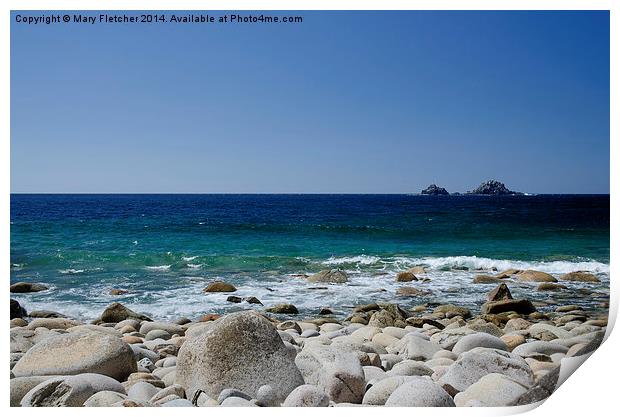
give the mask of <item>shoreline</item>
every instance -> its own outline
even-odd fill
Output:
[[[592,274],[578,273],[557,280],[541,271],[511,271],[480,274],[479,282],[487,280],[494,285],[473,284],[485,302],[479,310],[455,304],[427,303],[403,309],[398,300],[354,306],[345,319],[318,314],[305,319],[295,314],[296,308],[282,300],[282,306],[259,306],[261,311],[246,310],[229,314],[156,321],[117,302],[110,304],[96,321],[88,322],[53,316],[11,318],[11,406],[36,406],[64,405],[73,406],[329,406],[351,405],[444,406],[503,406],[531,403],[545,398],[553,391],[563,358],[584,355],[599,346],[607,326],[608,302],[602,296],[595,308],[584,308],[565,299],[544,306],[510,293],[520,282],[533,288],[561,286],[571,278],[594,290],[608,290],[607,282],[597,282]],[[348,279],[345,272],[334,269],[303,278],[315,284],[330,287]],[[392,277],[415,294],[424,271],[411,269]],[[229,289],[222,282],[211,288]],[[22,313],[12,302],[11,312]]]

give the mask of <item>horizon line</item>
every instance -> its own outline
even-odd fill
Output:
[[[10,195],[405,195],[433,197],[447,197],[440,195],[426,195],[419,192],[401,192],[389,193],[367,192],[363,193],[353,192],[10,192]],[[610,195],[610,193],[598,193],[594,192],[588,193],[553,193],[547,192],[497,195],[489,194],[468,194],[468,191],[462,192],[457,191],[447,196],[490,196],[494,197],[499,196],[528,196],[551,195]]]

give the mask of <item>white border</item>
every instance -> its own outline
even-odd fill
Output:
[[[610,190],[615,190],[611,194],[611,259],[610,277],[616,277],[616,260],[618,249],[618,197],[616,193],[620,168],[618,153],[618,117],[618,99],[619,95],[618,76],[620,68],[618,64],[620,16],[618,2],[611,0],[434,0],[386,0],[375,2],[366,0],[350,1],[303,0],[293,3],[280,0],[251,1],[231,0],[227,1],[167,0],[135,0],[131,1],[71,0],[46,1],[42,0],[3,0],[0,5],[3,12],[0,35],[0,56],[4,58],[1,73],[3,99],[0,103],[0,128],[2,132],[0,156],[1,196],[0,212],[3,219],[0,223],[1,242],[0,263],[5,274],[5,289],[9,283],[9,267],[10,125],[9,22],[11,10],[265,10],[509,10],[610,10],[611,30],[610,139],[611,177]],[[620,346],[618,332],[614,332],[599,350],[542,406],[532,411],[530,415],[542,416],[548,413],[567,415],[608,415],[614,407],[617,393],[618,359],[615,354]],[[328,413],[341,415],[374,416],[378,411],[401,415],[453,415],[478,416],[515,414],[533,407],[506,408],[407,409],[355,408],[310,409],[253,409],[253,414],[268,416],[276,415]],[[12,415],[42,413],[49,415],[64,415],[84,412],[84,409],[47,409],[43,410],[11,409]],[[195,415],[203,414],[228,415],[238,412],[246,413],[250,410],[222,409],[199,409],[184,409]],[[611,285],[610,325],[617,318],[618,300],[617,285]],[[147,411],[143,409],[125,409],[122,413],[147,413],[161,416],[169,414],[170,409],[152,408]],[[9,383],[8,376],[2,382],[2,406],[8,407]],[[8,332],[4,332],[2,339],[6,358],[9,351]],[[105,409],[90,409],[89,413],[101,415],[110,411]],[[8,316],[8,303],[4,302],[5,316]]]

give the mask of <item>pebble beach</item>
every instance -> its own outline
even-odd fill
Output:
[[[22,282],[11,285],[10,394],[11,406],[68,406],[257,407],[321,407],[353,405],[431,407],[524,405],[544,400],[554,391],[563,359],[591,353],[603,341],[608,319],[609,285],[596,274],[581,270],[557,276],[536,270],[479,271],[470,285],[480,289],[477,308],[442,302],[441,294],[423,298],[426,270],[419,265],[389,277],[399,285],[391,303],[383,301],[353,306],[344,318],[323,307],[315,316],[301,315],[296,307],[285,300],[265,306],[255,297],[235,297],[236,287],[224,281],[212,281],[202,291],[224,295],[240,310],[229,314],[208,313],[197,317],[181,317],[165,320],[152,317],[119,302],[111,302],[95,320],[83,320],[50,310],[28,310],[12,296],[29,293],[42,295],[48,290],[44,283]],[[345,270],[329,269],[299,278],[313,285],[344,286],[350,278]],[[549,294],[546,302],[513,295],[510,288],[525,288]],[[425,301],[412,306],[417,297]],[[580,300],[589,300],[585,308]]]

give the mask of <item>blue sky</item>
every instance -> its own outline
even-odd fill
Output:
[[[174,192],[401,193],[418,192],[432,182],[454,191],[466,191],[491,178],[499,179],[512,189],[537,193],[609,193],[609,16],[607,12],[294,12],[304,17],[303,24],[177,25],[167,24],[27,25],[11,22],[11,186],[13,192]]]

